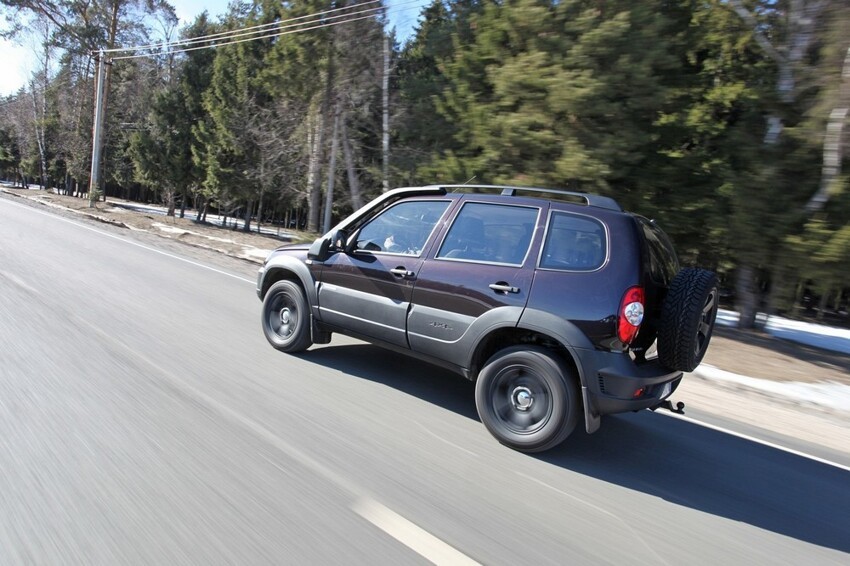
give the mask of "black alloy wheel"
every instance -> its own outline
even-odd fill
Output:
[[[305,350],[312,345],[310,334],[310,318],[306,299],[302,290],[295,282],[283,280],[275,283],[269,290],[264,298],[262,310],[262,323],[264,334],[272,346],[279,350],[291,353]]]
[[[502,444],[523,452],[537,452],[549,449],[562,442],[575,429],[579,412],[578,393],[574,377],[566,365],[553,352],[537,346],[515,346],[496,353],[481,370],[476,385],[476,405],[483,424]]]

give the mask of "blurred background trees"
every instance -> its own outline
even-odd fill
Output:
[[[850,7],[845,0],[503,0],[437,0],[423,10],[416,32],[401,45],[394,39],[382,2],[316,0],[232,2],[227,13],[212,18],[206,12],[182,30],[174,30],[173,8],[165,1],[116,0],[87,3],[2,0],[8,21],[37,30],[42,51],[31,83],[0,103],[0,166],[5,177],[79,195],[87,190],[90,169],[94,55],[101,48],[151,44],[163,40],[202,38],[189,52],[176,45],[120,53],[112,60],[104,166],[105,194],[197,208],[199,220],[207,209],[242,217],[245,229],[262,222],[320,230],[324,211],[339,218],[389,186],[464,182],[539,185],[602,193],[616,198],[625,208],[657,220],[673,238],[684,262],[717,269],[746,326],[754,324],[756,312],[799,312],[802,305],[821,315],[846,306],[850,275],[850,201],[846,160],[850,97]],[[235,44],[221,38],[254,26],[280,26],[281,33]],[[389,122],[389,152],[384,144],[384,113]]]

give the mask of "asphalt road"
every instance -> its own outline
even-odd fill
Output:
[[[477,562],[487,564],[848,564],[850,552],[850,472],[688,422],[646,412],[608,418],[596,435],[575,434],[560,448],[540,456],[523,455],[499,446],[479,423],[474,409],[472,384],[442,370],[342,337],[297,357],[279,353],[268,346],[260,330],[253,265],[188,251],[161,238],[80,222],[0,196],[0,564],[397,564]]]

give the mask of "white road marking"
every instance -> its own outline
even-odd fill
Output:
[[[252,284],[257,283],[255,281],[220,270],[152,247],[106,232],[97,229],[86,225],[49,212],[43,211],[11,201],[4,201],[15,206],[29,210],[35,213],[50,217],[75,226],[134,246],[201,268],[242,281]]]
[[[727,434],[785,452],[844,470],[845,471],[850,471],[850,466],[848,466],[784,446],[752,436],[719,426],[708,423],[683,415],[664,411],[660,411],[655,414],[659,414],[677,419]]]
[[[475,565],[479,563],[395,512],[373,500],[364,498],[356,501],[352,507],[353,511],[392,537],[433,563],[439,565]]]

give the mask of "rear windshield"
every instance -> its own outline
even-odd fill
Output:
[[[551,216],[540,263],[540,268],[576,271],[590,271],[601,267],[605,260],[607,247],[604,226],[598,221],[591,218],[568,213],[555,211]]]
[[[642,229],[647,250],[645,251],[651,278],[657,283],[668,286],[679,271],[679,263],[674,249],[668,237],[656,224],[642,217],[637,217],[638,222]]]

